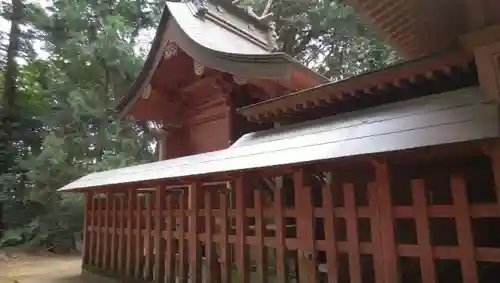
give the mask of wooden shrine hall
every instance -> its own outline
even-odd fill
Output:
[[[266,15],[258,16],[225,0],[193,0],[167,3],[151,49],[142,71],[116,109],[122,118],[157,122],[162,125],[157,162],[90,174],[63,187],[59,191],[85,193],[83,268],[84,275],[109,277],[126,282],[217,282],[442,283],[500,283],[500,0],[395,1],[385,0],[353,0],[347,1],[395,47],[407,61],[390,67],[333,83],[285,54],[276,51],[274,30]]]

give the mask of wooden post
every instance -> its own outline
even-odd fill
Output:
[[[89,259],[91,247],[91,243],[89,242],[91,238],[90,233],[91,229],[88,229],[91,225],[90,221],[93,221],[92,214],[92,205],[93,193],[91,192],[87,192],[85,193],[84,216],[83,247],[82,246],[83,256],[83,260],[82,258],[83,265],[89,264]]]
[[[377,201],[379,205],[380,221],[380,230],[381,248],[383,252],[384,263],[384,282],[391,283],[399,282],[398,277],[398,264],[396,244],[394,233],[394,221],[392,211],[392,205],[390,193],[390,183],[388,167],[387,163],[374,163],[376,180],[375,180],[377,188]]]
[[[133,277],[133,247],[134,243],[132,240],[133,212],[134,214],[134,201],[136,197],[135,189],[131,188],[127,192],[128,196],[127,203],[128,201],[127,212],[127,226],[126,233],[127,237],[126,256],[126,271],[125,273],[127,277]]]
[[[117,208],[117,200],[113,192],[110,196],[111,200],[111,214],[110,218],[111,222],[111,228],[110,226],[111,231],[110,248],[110,256],[109,269],[112,271],[116,271],[116,256],[117,252],[116,248],[117,226],[116,220],[117,220],[116,216]]]
[[[165,269],[166,279],[167,277],[166,283],[175,283],[176,278],[175,265],[176,257],[174,249],[173,241],[174,241],[173,237],[173,233],[174,225],[176,225],[174,221],[173,212],[173,203],[172,194],[167,195],[166,215],[167,213],[166,224],[166,250]]]
[[[102,267],[101,255],[102,251],[102,236],[103,232],[101,229],[103,224],[102,221],[103,216],[102,201],[100,197],[100,196],[96,198],[97,206],[97,220],[95,229],[96,237],[96,245],[94,261],[94,265],[97,267]]]
[[[180,282],[184,283],[187,282],[187,268],[186,263],[187,259],[185,237],[186,239],[185,230],[185,219],[186,213],[185,208],[186,192],[184,191],[180,194],[179,201],[180,220],[179,223],[179,234],[178,232],[179,238],[179,276]]]
[[[384,278],[385,278],[384,267],[384,261],[382,249],[381,240],[382,235],[378,232],[378,227],[380,227],[380,216],[378,204],[377,190],[378,188],[376,183],[372,182],[367,184],[369,202],[369,206],[371,217],[370,216],[372,231],[372,241],[375,248],[373,255],[374,257],[374,263],[375,275],[376,283],[385,283]]]
[[[191,185],[189,192],[190,215],[189,228],[189,262],[191,272],[190,281],[193,282],[202,282],[202,276],[200,252],[200,246],[198,238],[198,200],[198,196],[201,192],[201,188],[200,183],[196,182]]]
[[[361,271],[359,240],[358,232],[357,227],[357,211],[355,202],[354,189],[354,185],[351,183],[347,183],[343,185],[343,189],[345,196],[346,218],[345,216],[347,227],[347,238],[349,246],[349,261],[350,277],[352,282],[362,282]]]
[[[478,283],[477,270],[475,256],[474,242],[470,220],[470,212],[467,200],[467,195],[465,181],[461,176],[452,176],[451,183],[455,217],[457,232],[460,255],[463,278],[463,282]]]
[[[212,209],[211,193],[210,190],[204,190],[205,198],[205,246],[207,273],[206,277],[209,283],[213,283],[217,282],[217,277],[216,279],[213,271],[218,267],[217,259],[213,243]]]
[[[154,254],[155,252],[154,274],[154,278],[155,282],[159,283],[164,281],[165,274],[164,273],[164,264],[162,264],[164,259],[163,247],[162,246],[163,240],[162,242],[163,237],[162,233],[163,227],[162,214],[164,209],[165,203],[165,189],[162,187],[156,187],[155,212],[155,233],[154,237],[155,243]]]
[[[104,270],[109,270],[110,266],[109,265],[109,261],[111,250],[110,252],[109,245],[109,239],[111,234],[110,231],[110,223],[111,199],[112,195],[110,192],[106,192],[105,196],[106,196],[105,200],[104,217],[105,217],[104,224],[103,235],[104,245],[103,243],[102,265]]]
[[[299,281],[304,283],[309,282],[317,282],[317,270],[315,262],[315,254],[314,223],[313,206],[311,194],[311,187],[305,184],[305,178],[310,177],[305,175],[304,169],[301,168],[294,171],[293,176],[295,199],[295,209],[297,213],[297,237],[300,242],[298,252]]]
[[[142,231],[142,227],[143,201],[144,203],[143,197],[137,196],[136,215],[135,244],[135,256],[136,254],[135,263],[134,274],[135,278],[141,278],[143,274],[143,270],[144,248],[144,237]]]
[[[337,244],[335,232],[335,224],[334,201],[334,195],[333,191],[337,189],[334,185],[333,179],[332,177],[333,175],[330,171],[327,175],[327,179],[326,183],[323,187],[322,195],[323,197],[324,223],[325,229],[325,239],[327,243],[327,248],[326,252],[327,256],[328,282],[331,283],[338,283],[337,256]]]
[[[278,282],[282,282],[285,283],[289,282],[288,278],[287,269],[285,258],[286,250],[285,245],[284,222],[284,192],[283,177],[275,177],[274,203],[275,223],[276,229],[275,233],[276,239],[276,263]]]
[[[152,226],[153,216],[153,204],[154,206],[152,195],[148,193],[147,198],[147,203],[146,226],[146,253],[145,272],[144,279],[147,281],[152,281],[154,272],[153,268],[154,260],[154,246]]]
[[[128,194],[125,193],[120,196],[119,201],[120,205],[119,206],[119,214],[120,228],[118,243],[118,254],[117,258],[118,262],[118,273],[123,274],[125,270],[125,249],[126,251],[125,244],[125,236],[126,214],[125,207],[126,199],[128,199]]]
[[[428,283],[435,283],[435,267],[430,237],[429,222],[427,207],[427,202],[425,194],[425,185],[424,180],[417,179],[411,181],[412,188],[412,192],[414,203],[415,217],[418,243],[422,250],[422,253],[420,258],[422,281]]]
[[[228,192],[222,192],[220,197],[221,197],[220,201],[221,215],[221,244],[220,248],[221,252],[221,271],[222,283],[231,283],[231,261],[229,252],[228,235]]]
[[[235,190],[236,198],[236,261],[239,278],[239,283],[245,283],[249,282],[249,273],[247,260],[246,255],[246,242],[245,229],[247,228],[247,224],[245,213],[245,201],[244,197],[247,190],[248,189],[247,184],[248,180],[244,176],[239,176],[236,180]]]
[[[256,249],[257,253],[257,269],[258,277],[257,281],[263,283],[268,283],[268,268],[266,248],[264,242],[264,232],[265,226],[263,214],[263,201],[262,188],[259,186],[252,191],[254,191],[255,207],[256,214],[255,217],[255,233],[257,240],[257,245]]]

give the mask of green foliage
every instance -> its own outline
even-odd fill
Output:
[[[49,247],[72,244],[74,232],[80,231],[83,219],[81,195],[56,193],[56,189],[90,172],[116,168],[154,160],[150,147],[153,138],[147,126],[129,121],[117,121],[112,110],[136,77],[143,63],[144,55],[135,51],[141,31],[156,27],[164,4],[162,0],[52,0],[48,6],[42,7],[34,1],[13,0],[22,6],[19,21],[20,32],[16,34],[6,31],[0,34],[1,43],[0,54],[0,83],[4,90],[9,82],[15,84],[7,94],[14,99],[13,103],[0,105],[0,130],[9,129],[0,133],[0,201],[3,224],[5,229],[0,245],[24,244]],[[333,79],[339,79],[384,67],[398,59],[394,52],[374,34],[372,30],[357,17],[352,8],[346,6],[339,0],[325,1],[274,0],[270,9],[276,24],[279,49],[294,56],[302,62]],[[257,14],[262,13],[269,0],[242,0],[239,5],[253,7]],[[12,19],[15,11],[12,4],[1,2],[0,15],[7,20]],[[15,52],[3,52],[16,36],[20,40]],[[15,70],[7,72],[9,63],[18,62]],[[36,56],[35,45],[42,50],[43,56]]]

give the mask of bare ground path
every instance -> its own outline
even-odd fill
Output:
[[[79,256],[60,256],[22,255],[17,258],[7,261],[2,261],[0,258],[0,283],[11,283],[15,282],[24,283],[68,283],[72,282],[77,283],[91,283],[80,278],[81,266],[81,261]]]

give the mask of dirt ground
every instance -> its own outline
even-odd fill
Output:
[[[12,283],[16,282],[21,283],[68,283],[72,282],[77,283],[91,283],[80,278],[81,266],[80,256],[76,255],[71,256],[45,255],[37,255],[15,254],[13,259],[0,259],[0,283]]]

